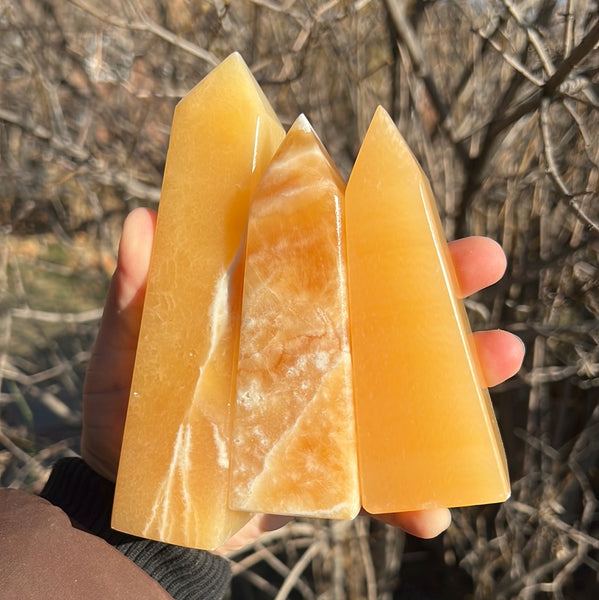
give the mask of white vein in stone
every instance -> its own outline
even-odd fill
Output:
[[[326,374],[321,380],[312,397],[302,408],[292,426],[285,430],[263,458],[261,471],[257,473],[249,483],[249,488],[247,492],[247,506],[251,506],[253,498],[256,492],[254,490],[261,485],[264,480],[272,476],[272,460],[280,448],[284,448],[297,434],[297,430],[303,426],[304,415],[310,412],[313,403],[319,400],[321,390],[328,382],[328,377]],[[305,516],[312,516],[317,517],[321,515],[333,515],[339,510],[346,509],[354,504],[350,497],[347,501],[324,509],[321,511],[315,511]],[[348,363],[344,366],[349,369],[349,351],[340,354],[337,360],[328,370],[328,375],[332,375],[338,368],[344,368],[342,363]],[[348,474],[350,480],[357,478],[357,473]],[[343,401],[348,400],[343,397]],[[347,432],[350,436],[352,432]]]
[[[259,135],[261,119],[260,115],[257,116],[255,131],[254,146],[252,160],[252,164],[251,173],[253,174],[256,168],[258,151],[259,147]]]
[[[221,434],[220,434],[218,426],[213,422],[211,424],[212,427],[214,440],[217,451],[217,462],[218,466],[225,470],[229,469],[229,462],[228,449],[227,442]]]
[[[196,529],[191,524],[197,520],[193,507],[193,493],[189,476],[192,466],[192,411],[202,405],[199,401],[206,366],[212,361],[215,353],[227,330],[228,316],[228,290],[229,278],[227,271],[217,280],[213,300],[209,308],[210,324],[210,346],[203,364],[199,366],[198,377],[190,405],[187,410],[178,429],[169,466],[159,486],[149,519],[144,530],[144,535],[149,535],[156,527],[162,539],[169,539],[169,531],[175,523],[171,513],[172,498],[176,498],[178,492],[184,503],[183,514],[179,516],[185,519],[187,525],[181,529],[191,534]],[[217,465],[223,469],[228,469],[229,459],[226,438],[220,432],[217,424],[204,415],[211,424],[217,455]],[[169,523],[169,513],[172,517]]]
[[[191,468],[191,451],[192,429],[190,424],[181,424],[178,430],[169,467],[165,476],[161,483],[151,510],[151,515],[142,534],[148,536],[153,529],[157,528],[162,539],[169,539],[169,528],[173,523],[168,520],[172,495],[178,479],[180,480],[180,486],[185,507],[186,515],[192,499],[189,487],[188,475]]]

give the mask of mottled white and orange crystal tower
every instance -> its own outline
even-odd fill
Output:
[[[505,455],[487,389],[479,366],[463,302],[459,299],[457,282],[429,182],[390,117],[379,107],[370,125],[346,187],[346,220],[351,338],[362,504],[369,513],[385,513],[499,502],[510,496]]]
[[[241,57],[235,53],[220,64],[179,103],[175,111],[165,171],[156,232],[114,502],[113,527],[137,535],[186,546],[213,548],[227,540],[251,515],[229,510],[227,500],[231,389],[237,343],[242,274],[238,253],[246,225],[250,195],[285,134],[276,116]]]
[[[230,466],[230,505],[237,509],[292,515],[352,519],[360,509],[349,339],[343,213],[344,182],[306,118],[300,115],[285,138],[252,197],[248,226],[241,326]]]

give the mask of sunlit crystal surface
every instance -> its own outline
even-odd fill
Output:
[[[113,527],[130,533],[181,545],[210,548],[220,545],[251,516],[227,509],[231,386],[237,340],[243,270],[239,252],[247,220],[249,197],[285,133],[241,57],[235,53],[223,62],[177,105],[173,122],[132,387],[113,513]]]
[[[359,497],[348,326],[343,215],[344,184],[327,154],[305,117],[300,117],[288,133],[252,198],[248,227],[242,316],[232,442],[230,503],[235,508],[273,513],[351,519],[359,511]]]
[[[505,458],[490,400],[480,372],[463,303],[456,297],[457,284],[429,183],[389,116],[379,107],[370,126],[346,188],[346,217],[350,318],[362,502],[366,511],[381,513],[498,502],[509,497],[509,485]]]

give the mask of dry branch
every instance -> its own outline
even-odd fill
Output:
[[[105,13],[94,6],[85,0],[68,0],[70,3],[92,15],[99,20],[109,25],[120,28],[135,31],[150,33],[176,47],[181,49],[187,53],[206,62],[211,66],[216,66],[219,61],[212,53],[181,37],[155,23],[146,15],[142,13],[139,20],[128,20],[115,15]]]

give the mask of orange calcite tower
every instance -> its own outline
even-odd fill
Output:
[[[481,375],[465,310],[456,294],[457,283],[429,183],[388,114],[380,107],[374,115],[346,188],[346,220],[350,318],[362,504],[371,514],[499,502],[510,496],[505,457],[489,397]]]
[[[227,504],[231,388],[241,302],[241,278],[243,274],[238,254],[246,225],[250,195],[285,134],[277,118],[241,57],[236,53],[221,63],[178,104],[174,117],[160,203],[158,219],[114,503],[113,527],[130,533],[185,546],[213,548],[224,542],[251,517],[228,509]]]
[[[290,130],[252,197],[248,227],[240,341],[231,453],[230,505],[237,509],[293,515],[352,519],[360,509],[348,325],[343,216],[344,183],[306,118],[301,115]]]

